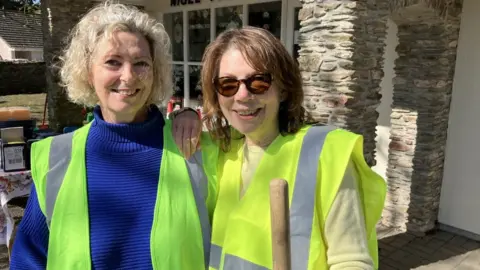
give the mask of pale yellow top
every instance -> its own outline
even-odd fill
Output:
[[[338,193],[336,198],[333,203],[325,224],[325,234],[327,250],[327,261],[330,270],[348,269],[353,270],[374,269],[373,261],[369,253],[365,225],[364,217],[357,188],[356,172],[352,163],[350,163],[347,169]],[[241,174],[242,180],[242,185],[240,191],[241,198],[247,189],[253,177],[253,175],[265,151],[260,147],[245,144],[244,151],[244,157]]]
[[[240,191],[240,197],[243,197],[252,179],[253,179],[254,173],[262,157],[263,157],[264,151],[262,147],[251,145],[247,146],[245,143],[244,148],[244,156],[242,166],[241,176],[242,180]]]

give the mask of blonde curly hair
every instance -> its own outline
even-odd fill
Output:
[[[99,100],[89,81],[90,66],[92,62],[92,56],[96,49],[98,43],[105,38],[111,38],[114,33],[120,31],[124,32],[141,33],[149,43],[153,61],[153,87],[145,105],[156,104],[167,101],[172,92],[171,49],[170,39],[163,25],[146,13],[139,10],[135,7],[107,1],[92,8],[78,23],[71,31],[68,39],[68,43],[60,59],[60,75],[62,84],[66,89],[68,98],[74,103],[88,107],[95,107]]]

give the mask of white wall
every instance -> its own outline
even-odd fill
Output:
[[[0,39],[0,55],[2,59],[7,60],[11,60],[13,52],[12,53],[11,49],[5,41],[1,38]]]
[[[443,183],[441,195],[439,218],[439,222],[451,226],[476,234],[480,234],[480,168],[480,68],[480,55],[479,51],[480,37],[478,30],[480,22],[480,0],[465,0],[463,9],[458,47],[457,58],[450,112]]]
[[[38,61],[43,61],[43,50],[39,51],[32,51],[32,56],[31,60]]]
[[[396,24],[392,20],[388,19],[387,24],[386,48],[384,54],[384,77],[380,85],[382,94],[381,103],[377,109],[379,116],[377,120],[377,126],[376,130],[377,134],[376,141],[376,155],[375,153],[376,164],[373,168],[379,175],[386,179],[386,171],[388,163],[388,150],[390,141],[390,132],[391,124],[390,119],[392,111],[391,107],[393,100],[393,83],[392,81],[395,76],[394,67],[394,60],[398,57],[398,53],[395,50],[399,42],[397,37],[398,29]]]
[[[144,0],[146,8],[147,9],[151,11],[159,12],[163,12],[169,10],[173,8],[179,10],[183,9],[182,8],[182,7],[191,8],[203,6],[208,5],[209,2],[212,2],[209,0],[200,0],[199,3],[195,3],[199,0],[189,0],[193,3],[192,4],[182,5],[181,4],[175,7],[175,6],[171,7],[171,0],[159,0],[155,1],[149,0]],[[188,2],[188,0],[185,1]]]

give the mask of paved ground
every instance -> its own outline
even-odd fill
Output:
[[[423,237],[420,237],[407,233],[384,228],[379,228],[379,238],[380,270],[402,270],[407,269],[430,270],[448,270],[452,269],[465,270],[480,270],[480,243],[463,237],[442,231],[433,232]]]
[[[437,231],[422,237],[415,236],[411,234],[394,230],[388,228],[378,227],[380,263],[380,270],[406,270],[410,269],[423,270],[480,270],[480,243],[463,237],[442,231]],[[14,219],[19,220],[23,214],[23,208],[18,206],[23,206],[25,202],[21,200],[13,201],[11,209]],[[8,270],[8,258],[6,246],[0,246],[0,270]]]

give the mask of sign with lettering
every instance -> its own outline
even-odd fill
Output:
[[[176,6],[198,4],[202,1],[200,0],[171,0],[171,6]]]
[[[23,170],[25,169],[25,164],[23,152],[24,148],[24,145],[19,145],[11,146],[7,145],[3,145],[4,163],[4,171],[8,171]]]

